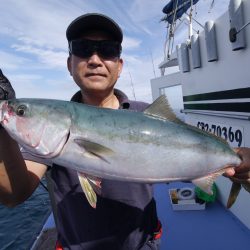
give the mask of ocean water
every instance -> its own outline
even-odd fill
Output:
[[[23,203],[19,205],[14,208],[8,208],[0,204],[0,250],[28,250],[38,235],[41,228],[48,215],[51,210],[49,197],[48,193],[42,185],[39,186],[30,198]],[[44,179],[42,183],[45,183]]]

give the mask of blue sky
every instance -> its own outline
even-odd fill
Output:
[[[24,0],[20,1],[14,0],[0,0],[1,8],[0,51],[0,67],[12,83],[18,97],[26,97],[63,99],[68,100],[78,89],[69,74],[66,67],[67,51],[67,43],[65,35],[65,31],[69,23],[75,18],[88,12],[97,12],[105,14],[117,21],[124,31],[123,52],[122,56],[125,62],[123,72],[117,83],[117,87],[124,91],[130,98],[134,99],[131,82],[133,83],[136,100],[152,101],[151,94],[150,79],[154,77],[154,68],[156,76],[161,76],[157,66],[164,59],[163,50],[166,33],[166,24],[159,21],[164,15],[161,10],[169,2],[162,0],[70,0]],[[213,20],[225,12],[228,6],[229,0],[216,0],[211,13],[209,11],[212,0],[200,0],[194,11],[194,17],[203,24],[208,20]],[[184,41],[187,37],[187,27],[184,23],[180,28],[176,37],[176,43]],[[194,24],[194,28],[201,30],[202,29]]]

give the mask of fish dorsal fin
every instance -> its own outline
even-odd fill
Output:
[[[185,125],[186,127],[196,131],[200,133],[208,134],[213,137],[220,141],[226,145],[228,145],[228,142],[224,139],[212,133],[204,131],[190,124],[185,123],[176,116],[168,102],[167,97],[164,95],[162,95],[156,99],[144,112],[144,114],[166,120],[174,122],[178,124]]]
[[[168,102],[167,97],[164,95],[162,95],[156,99],[145,111],[144,109],[144,114],[160,118],[166,120],[181,124],[184,124],[183,121],[182,121],[176,116]]]
[[[101,193],[101,181],[99,178],[91,176],[88,175],[83,173],[77,172],[80,184],[85,195],[90,205],[94,208],[96,208],[97,198],[96,193],[99,194]]]

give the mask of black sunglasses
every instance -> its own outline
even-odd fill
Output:
[[[95,51],[101,58],[106,59],[119,58],[121,53],[122,48],[120,43],[115,41],[107,40],[100,40],[100,41],[84,39],[77,39],[79,40],[74,40],[70,41],[69,46],[69,52],[74,55],[83,58],[88,58],[92,56]]]

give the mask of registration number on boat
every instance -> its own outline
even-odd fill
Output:
[[[229,144],[233,147],[237,147],[244,146],[244,136],[243,129],[242,127],[226,125],[224,124],[213,124],[212,122],[204,121],[198,121],[197,123],[197,127],[204,131],[209,132],[221,137],[229,142]]]

